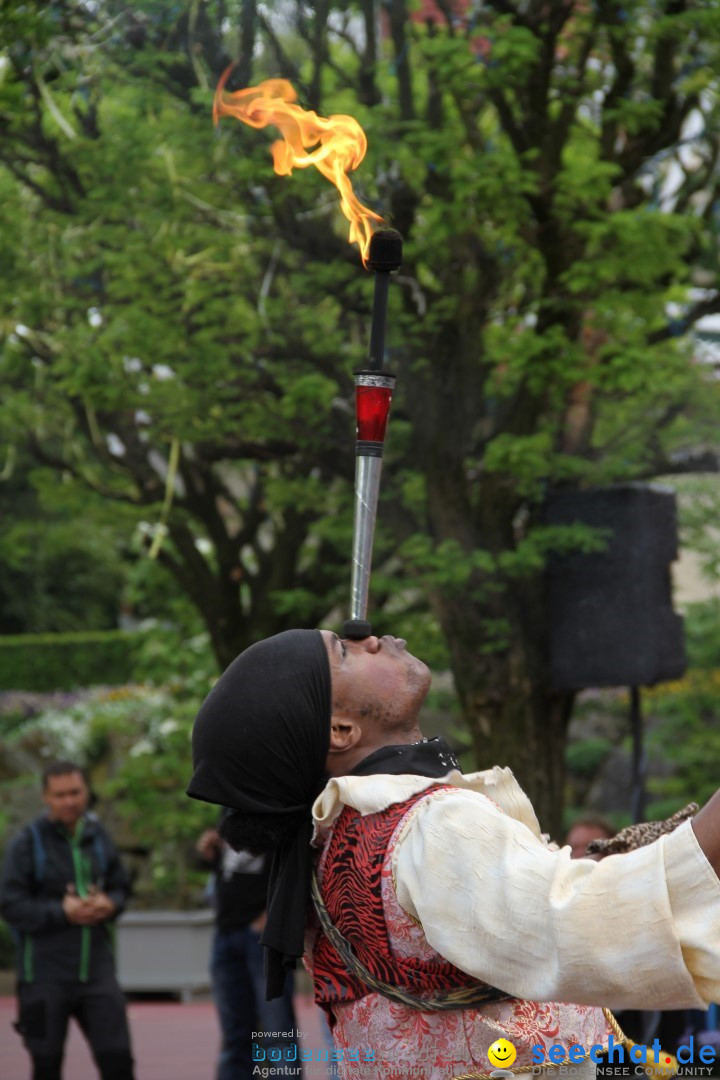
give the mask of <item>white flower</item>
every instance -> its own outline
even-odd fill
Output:
[[[168,365],[162,364],[155,364],[152,368],[153,375],[160,381],[166,381],[175,377],[175,372]]]
[[[133,757],[137,757],[148,754],[152,754],[156,751],[153,745],[148,739],[142,738],[130,748],[128,752],[129,756]]]

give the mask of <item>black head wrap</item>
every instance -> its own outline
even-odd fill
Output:
[[[268,897],[267,921],[261,942],[267,947],[267,999],[281,995],[287,972],[302,953],[312,865],[312,804],[324,785],[330,733],[331,681],[329,661],[323,637],[317,630],[290,630],[250,646],[229,665],[204,702],[195,721],[192,740],[194,770],[187,795],[234,810],[224,821],[220,830],[233,847],[273,852]]]

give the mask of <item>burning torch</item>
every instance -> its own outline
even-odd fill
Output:
[[[394,375],[383,371],[389,279],[390,273],[399,269],[402,262],[402,237],[394,230],[381,230],[374,233],[370,241],[367,265],[375,274],[375,282],[368,368],[355,373],[356,420],[357,424],[354,519],[350,603],[350,618],[344,622],[343,637],[361,640],[371,635],[372,627],[366,618],[373,546],[385,435],[395,379]]]
[[[350,223],[349,241],[359,243],[365,266],[375,273],[375,283],[368,368],[355,374],[357,431],[354,526],[351,583],[350,618],[344,623],[344,637],[361,639],[371,635],[371,624],[366,620],[370,572],[384,442],[395,377],[382,371],[390,273],[398,269],[402,261],[402,237],[393,229],[376,229],[384,221],[356,198],[348,174],[362,162],[367,148],[366,135],[354,117],[343,115],[323,117],[298,105],[294,88],[286,79],[273,79],[238,91],[226,92],[225,85],[231,69],[227,69],[219,82],[214,99],[213,114],[216,124],[222,115],[230,115],[252,127],[277,126],[282,136],[271,147],[276,174],[289,175],[295,167],[315,166],[338,189],[342,211]]]

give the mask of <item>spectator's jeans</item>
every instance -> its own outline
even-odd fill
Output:
[[[252,1039],[252,1032],[262,1030],[291,1033],[297,1028],[292,1001],[292,978],[288,979],[284,995],[269,1002],[265,1000],[264,950],[260,944],[260,934],[247,927],[230,931],[215,930],[211,956],[211,970],[213,993],[222,1031],[222,1047],[215,1080],[253,1080],[252,1042],[260,1043],[266,1053],[271,1049],[280,1049],[279,1075],[283,1077],[285,1068],[291,1068],[283,1051],[296,1044],[293,1038]],[[261,1065],[272,1068],[272,1063],[266,1059]]]

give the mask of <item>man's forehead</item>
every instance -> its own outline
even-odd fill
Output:
[[[84,781],[81,773],[75,772],[73,773],[67,773],[51,775],[47,779],[46,790],[52,792],[67,789],[74,789],[84,787]]]

